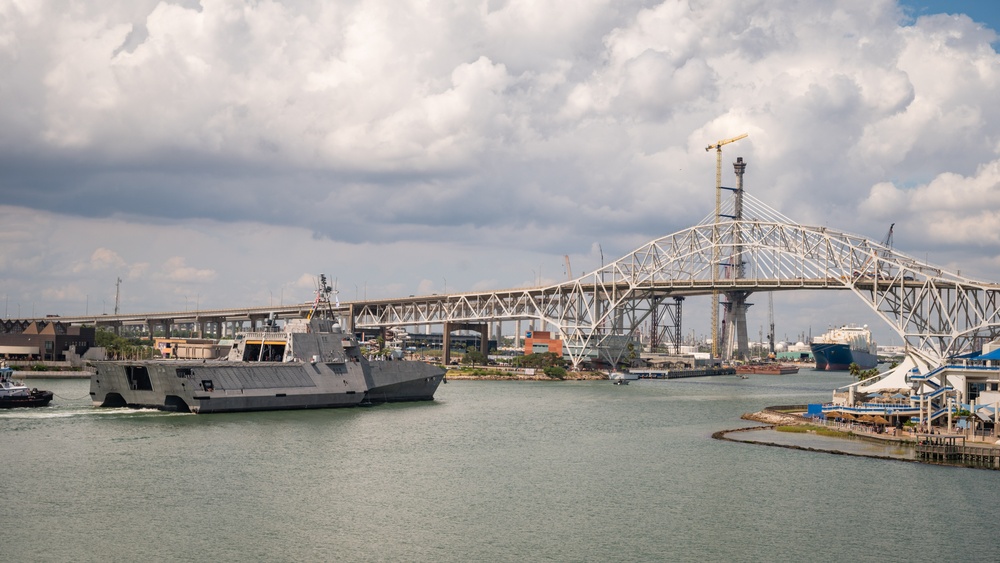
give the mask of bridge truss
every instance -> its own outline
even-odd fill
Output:
[[[675,298],[731,291],[759,292],[810,289],[851,291],[893,328],[907,345],[939,358],[971,351],[984,338],[995,338],[1000,331],[998,308],[1000,285],[972,280],[925,263],[864,237],[827,228],[798,225],[746,193],[742,220],[715,222],[714,214],[695,226],[652,241],[600,269],[570,281],[544,287],[351,303],[351,314],[356,327],[461,323],[532,319],[556,328],[574,366],[596,353],[616,362],[627,353],[625,343],[652,316]],[[722,269],[712,267],[721,256]]]

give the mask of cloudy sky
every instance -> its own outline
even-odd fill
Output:
[[[576,275],[593,270],[648,241],[693,225],[714,210],[714,157],[704,146],[746,131],[750,137],[725,148],[724,160],[747,159],[746,190],[794,220],[882,239],[893,222],[896,249],[977,278],[1000,281],[1000,65],[997,10],[983,3],[877,0],[710,0],[413,2],[404,0],[280,1],[200,0],[0,0],[0,276],[5,317],[113,312],[118,277],[123,312],[243,306],[310,300],[316,273],[335,279],[342,299],[511,288],[565,280],[564,254]],[[780,293],[775,304],[779,336],[821,332],[834,323],[878,323],[865,306],[845,293]],[[686,302],[686,328],[707,331],[708,300]],[[760,298],[750,320],[751,334],[766,321],[766,299]]]

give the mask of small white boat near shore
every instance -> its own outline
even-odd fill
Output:
[[[627,385],[629,381],[639,380],[638,374],[634,374],[627,372],[622,372],[614,371],[609,373],[609,378],[614,384],[619,385]]]

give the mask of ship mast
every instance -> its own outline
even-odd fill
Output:
[[[313,317],[321,308],[325,310],[327,314],[327,318],[333,318],[333,308],[330,302],[330,294],[335,291],[328,283],[325,274],[320,274],[319,281],[314,302],[306,319],[310,321]]]

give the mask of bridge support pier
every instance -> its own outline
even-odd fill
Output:
[[[490,337],[488,323],[454,323],[446,322],[443,327],[443,359],[445,366],[450,365],[451,358],[450,354],[451,332],[458,330],[468,330],[480,333],[480,351],[484,356],[488,354],[488,348]]]
[[[746,320],[746,311],[751,304],[747,304],[746,300],[750,293],[743,291],[726,292],[725,313],[724,321],[726,329],[723,358],[729,360],[749,360],[749,349]]]

